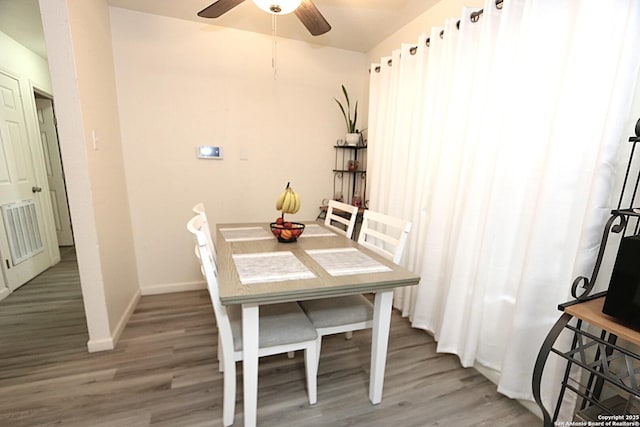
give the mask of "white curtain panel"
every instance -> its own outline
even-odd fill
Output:
[[[471,22],[472,8],[419,38],[416,45],[406,45],[371,67],[368,166],[370,208],[412,221],[413,227],[402,264],[422,275],[420,285],[396,292],[394,305],[410,318],[414,327],[431,331],[438,342],[438,351],[456,353],[465,367],[479,363],[501,372],[499,391],[513,398],[531,399],[531,380],[534,362],[543,339],[559,316],[557,304],[570,299],[570,286],[576,275],[590,276],[604,225],[616,195],[612,195],[619,146],[626,140],[624,125],[628,118],[640,61],[640,3],[636,0],[595,1],[563,0],[505,0],[500,11],[493,0],[487,0],[478,22]]]

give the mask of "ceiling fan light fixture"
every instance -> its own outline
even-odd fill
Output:
[[[259,8],[268,13],[278,15],[282,15],[291,13],[301,4],[302,0],[252,0]]]

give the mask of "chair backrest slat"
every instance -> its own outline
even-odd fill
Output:
[[[200,202],[193,207],[192,211],[197,214],[201,217],[203,221],[202,226],[203,231],[207,239],[207,243],[210,251],[213,258],[214,264],[217,264],[217,250],[214,241],[212,237],[211,231],[203,203]]]
[[[412,224],[411,222],[370,210],[365,210],[363,217],[363,221],[358,239],[358,243],[381,254],[391,260],[396,264],[400,262]]]
[[[334,200],[330,200],[328,206],[324,224],[329,226],[337,232],[344,235],[349,238],[352,237],[355,226],[358,211],[358,207],[347,204]],[[333,222],[337,222],[345,226],[344,230],[339,227],[334,225]],[[344,212],[341,215],[340,212]],[[344,216],[346,212],[347,216]]]
[[[206,281],[215,316],[220,338],[220,344],[222,347],[224,357],[229,357],[229,360],[233,360],[233,337],[230,322],[226,308],[221,304],[217,276],[217,269],[211,252],[209,246],[205,223],[200,215],[196,215],[187,223],[187,229],[194,234],[196,245],[196,254],[201,264],[201,268]]]

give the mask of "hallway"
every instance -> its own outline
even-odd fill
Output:
[[[61,247],[61,262],[42,273],[18,289],[0,303],[0,337],[1,347],[0,380],[21,376],[22,370],[7,372],[6,368],[13,365],[14,361],[18,359],[22,360],[26,354],[41,355],[46,350],[47,360],[35,360],[26,367],[30,371],[40,363],[47,363],[51,360],[63,360],[65,355],[81,350],[86,352],[88,337],[75,250],[73,247]]]

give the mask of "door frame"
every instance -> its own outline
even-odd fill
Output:
[[[45,158],[40,140],[39,128],[35,98],[36,93],[40,96],[54,100],[53,94],[39,86],[29,79],[29,99],[31,114],[31,122],[32,126],[27,125],[32,147],[32,153],[34,165],[34,172],[37,181],[42,189],[40,209],[39,214],[43,221],[43,228],[46,236],[47,250],[50,260],[50,266],[57,264],[60,260],[60,255],[55,227],[55,221],[53,215],[53,208],[50,196],[50,190],[46,173]]]
[[[66,185],[66,179],[64,166],[60,149],[60,142],[58,134],[57,123],[55,116],[55,108],[53,96],[40,89],[33,87],[33,100],[36,117],[36,124],[38,127],[39,136],[38,141],[41,148],[42,146],[42,142],[40,136],[41,132],[37,115],[38,113],[36,102],[37,98],[43,98],[49,100],[53,111],[54,121],[54,126],[56,130],[55,147],[54,153],[58,162],[62,165],[61,170],[66,203],[64,207],[59,207],[67,210],[68,226],[71,231],[72,246],[74,245],[73,238],[73,228],[70,213],[69,203]],[[49,199],[51,203],[51,212],[55,220],[54,206],[50,195]],[[46,165],[43,164],[45,177],[48,185],[50,184],[46,175]],[[54,223],[54,231],[56,234],[56,245],[59,247],[60,243],[57,239],[57,232],[55,232],[55,221]],[[44,151],[42,149],[43,160],[47,159],[46,158]]]

